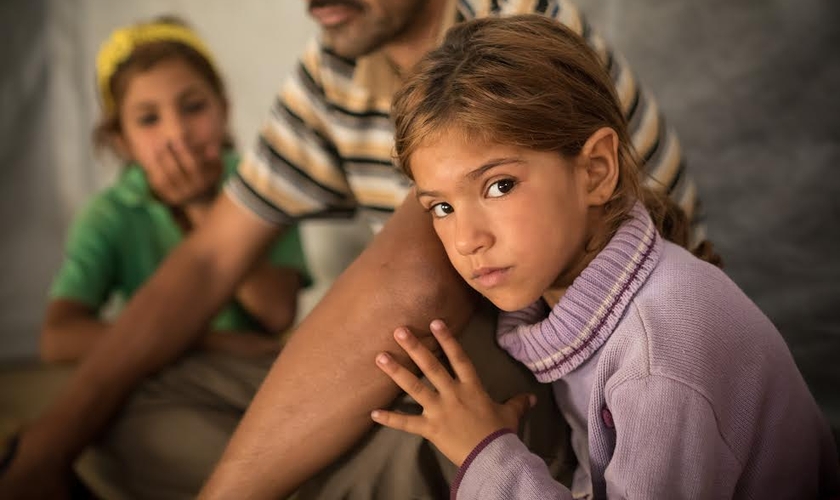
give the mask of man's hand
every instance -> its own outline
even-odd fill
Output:
[[[520,418],[536,402],[533,395],[519,395],[500,405],[492,401],[484,389],[472,363],[442,320],[436,320],[431,323],[431,330],[449,361],[456,375],[454,379],[436,357],[415,337],[405,328],[396,329],[394,336],[397,342],[408,354],[431,384],[431,388],[386,353],[379,354],[376,359],[377,364],[394,382],[423,407],[423,414],[416,416],[381,410],[374,411],[371,415],[373,420],[385,426],[419,435],[430,441],[459,468],[471,452],[484,438],[496,431],[505,428],[517,431]]]
[[[0,470],[0,498],[42,500],[56,500],[70,499],[73,486],[77,481],[74,475],[70,464],[49,456],[42,447],[33,442],[38,440],[24,432],[17,437],[13,447],[3,451],[11,451],[5,469]]]

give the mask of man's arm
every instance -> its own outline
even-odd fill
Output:
[[[216,310],[230,297],[237,283],[252,267],[281,229],[266,223],[230,200],[227,195],[221,195],[206,223],[173,252],[147,284],[134,296],[118,319],[80,364],[63,392],[41,417],[30,425],[22,436],[17,456],[8,470],[0,474],[0,497],[36,497],[16,488],[33,488],[40,482],[49,481],[46,475],[57,478],[61,470],[67,470],[74,459],[108,422],[137,383],[146,376],[173,361],[195,342]]]
[[[411,193],[373,242],[338,279],[323,299],[298,328],[272,368],[202,493],[203,498],[276,498],[290,493],[309,477],[343,453],[371,426],[369,411],[386,405],[399,390],[374,364],[375,354],[386,349],[404,364],[411,361],[393,340],[392,333],[397,326],[407,325],[418,334],[429,336],[428,327],[431,318],[442,317],[457,330],[463,328],[472,312],[474,295],[452,268],[432,228],[430,219]]]

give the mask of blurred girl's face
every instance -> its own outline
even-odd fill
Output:
[[[180,58],[174,57],[159,62],[147,70],[130,74],[119,108],[121,145],[130,158],[138,163],[146,170],[151,166],[159,164],[165,155],[171,155],[171,149],[181,147],[192,154],[200,164],[210,160],[209,156],[219,152],[226,136],[227,109],[224,100],[193,67]]]
[[[434,227],[454,267],[469,284],[503,310],[515,310],[528,306],[551,289],[567,287],[583,268],[586,256],[585,245],[590,228],[588,182],[585,168],[555,152],[543,152],[470,140],[457,133],[445,133],[438,140],[417,149],[411,157],[411,166],[419,201],[432,214]]]

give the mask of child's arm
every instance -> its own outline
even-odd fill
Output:
[[[284,256],[274,251],[253,265],[253,269],[242,279],[233,296],[244,309],[270,333],[279,334],[288,329],[294,321],[297,311],[297,300],[299,291],[304,285],[299,270],[283,265],[289,258],[296,264],[303,261],[297,229],[293,227],[286,231],[282,241],[277,244],[288,255]],[[208,148],[203,157],[179,141],[169,143],[158,164],[147,165],[147,177],[154,191],[178,214],[186,218],[185,232],[191,232],[204,225],[218,195],[218,186],[210,186],[202,192],[200,188],[202,179],[217,178],[225,168],[222,152],[214,148]]]
[[[299,226],[293,225],[286,230],[278,241],[273,244],[268,254],[246,277],[236,290],[235,297],[238,302],[269,331],[279,334],[291,327],[297,313],[298,292],[312,283],[302,244]]]
[[[653,374],[642,378],[629,380],[615,386],[607,395],[607,403],[615,428],[622,430],[617,435],[614,453],[606,471],[610,479],[606,494],[621,492],[628,498],[732,498],[743,467],[722,435],[718,423],[718,418],[732,418],[716,414],[706,397],[681,381]]]
[[[275,264],[269,256],[260,260],[244,278],[235,291],[234,297],[268,332],[280,334],[291,326],[296,316],[298,294],[303,286],[302,277],[297,269]],[[206,218],[209,203],[206,199],[192,203],[183,209],[193,227],[199,227]]]
[[[279,334],[288,329],[292,324],[296,316],[298,294],[303,285],[300,273],[297,269],[273,264],[265,258],[247,275],[236,291],[235,298],[266,330],[272,333]]]
[[[41,493],[46,488],[58,489],[67,485],[71,465],[80,452],[106,425],[136,385],[145,377],[174,360],[197,341],[214,313],[227,301],[237,281],[276,237],[281,228],[267,224],[222,196],[214,210],[213,221],[190,237],[171,254],[152,278],[132,298],[115,323],[83,360],[65,385],[61,394],[38,419],[27,426],[21,436],[15,457],[0,475],[0,495],[4,498],[60,498],[58,493]]]
[[[100,320],[98,314],[117,286],[120,257],[119,242],[124,240],[129,226],[125,224],[121,205],[114,203],[113,198],[105,192],[94,197],[74,219],[70,227],[64,249],[64,259],[50,287],[49,298],[39,340],[40,358],[46,362],[65,362],[78,361],[90,352],[106,331],[108,325]]]
[[[41,359],[46,362],[51,363],[77,361],[87,354],[106,331],[109,326],[97,317],[96,311],[89,306],[78,301],[67,299],[54,299],[48,305],[41,333],[39,346]]]
[[[415,416],[380,410],[372,412],[373,420],[385,426],[417,434],[429,440],[460,469],[452,486],[453,498],[466,499],[572,499],[571,492],[553,479],[545,463],[538,457],[529,452],[515,434],[520,419],[533,403],[533,396],[523,395],[517,396],[500,405],[492,401],[482,386],[474,367],[457,341],[442,321],[436,319],[431,325],[431,330],[447,357],[455,374],[455,379],[434,355],[405,328],[396,329],[395,338],[428,380],[429,386],[398,363],[388,353],[382,353],[376,357],[377,364],[394,382],[423,407],[423,414]]]
[[[40,354],[43,361],[50,363],[79,361],[87,355],[106,333],[110,325],[98,318],[96,310],[80,302],[67,299],[54,299],[48,305],[40,338]],[[281,345],[279,339],[258,332],[242,331],[211,331],[204,335],[197,345],[199,349],[214,352],[222,352],[243,357],[251,357],[275,355],[280,351]]]
[[[276,243],[270,254],[258,261],[237,287],[234,296],[235,300],[270,333],[279,334],[291,327],[297,314],[298,294],[306,284],[306,271],[296,227],[291,227],[283,233],[282,241]],[[186,212],[192,223],[198,225],[204,217],[195,215],[201,210],[193,206]]]

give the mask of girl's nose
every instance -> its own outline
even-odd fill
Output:
[[[166,126],[165,130],[167,141],[175,143],[187,143],[188,135],[188,127],[186,122],[180,116],[176,115],[168,118],[166,122]]]
[[[456,224],[455,247],[460,254],[466,256],[475,254],[488,249],[494,243],[494,236],[482,222],[480,217],[464,217],[465,214],[460,213]]]

